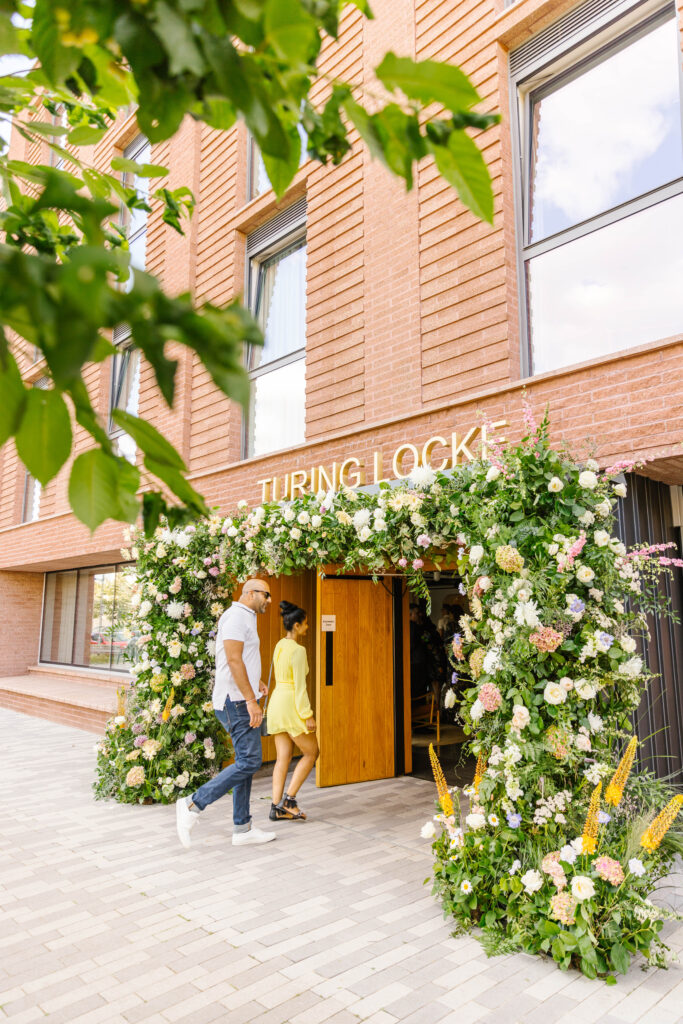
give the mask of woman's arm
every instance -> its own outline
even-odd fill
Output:
[[[297,650],[293,652],[292,661],[292,669],[294,685],[295,706],[298,714],[304,721],[313,718],[313,712],[311,708],[306,685],[306,677],[308,670],[307,658],[305,649],[299,645]]]

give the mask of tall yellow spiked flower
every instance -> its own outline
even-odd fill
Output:
[[[487,763],[485,755],[480,753],[477,760],[473,785],[474,785],[475,792],[478,792],[480,784],[486,771]]]
[[[583,844],[583,853],[594,853],[597,845],[597,840],[599,819],[600,799],[602,785],[599,781],[593,792],[585,822],[582,836]]]
[[[449,792],[441,765],[435,752],[433,744],[430,743],[429,750],[430,760],[436,784],[439,802],[444,815],[449,816],[454,813],[453,801]]]
[[[621,801],[625,784],[631,771],[638,742],[637,736],[633,735],[605,791],[605,802],[616,807]]]
[[[172,686],[170,694],[167,700],[164,708],[162,714],[162,721],[164,722],[168,721],[173,704],[174,700],[174,689]]]
[[[641,837],[640,844],[643,848],[650,852],[656,850],[659,846],[664,836],[675,820],[683,803],[683,795],[678,795],[671,800],[651,823]]]

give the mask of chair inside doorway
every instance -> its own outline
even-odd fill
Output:
[[[449,709],[444,706],[444,696],[450,685],[452,672],[447,653],[454,633],[458,631],[460,616],[468,610],[466,597],[459,592],[459,577],[452,574],[442,574],[436,571],[426,575],[431,601],[431,608],[428,612],[426,601],[410,598],[410,673],[413,774],[427,778],[431,777],[428,750],[430,744],[434,744],[444,769],[450,769],[449,780],[453,778],[453,771],[461,760],[462,744],[466,736],[457,720],[457,708]]]

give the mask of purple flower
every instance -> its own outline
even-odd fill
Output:
[[[132,727],[132,731],[135,736],[139,735],[144,732],[144,726],[140,723],[135,723]]]
[[[507,813],[506,817],[509,827],[514,828],[518,828],[521,822],[522,818],[521,814],[517,813]]]
[[[199,628],[195,627],[190,631],[192,636],[194,636],[198,635],[201,631]]]
[[[188,745],[192,744],[196,739],[196,734],[192,732],[186,732],[184,739],[185,744]]]
[[[215,630],[210,630],[208,634],[209,638],[215,638],[216,635]]]
[[[458,681],[458,677],[457,673],[453,670],[451,680],[451,684],[454,688],[455,687]]]
[[[574,614],[582,614],[585,610],[585,603],[578,598],[574,598],[574,600],[570,603],[569,607],[570,611]]]
[[[458,590],[461,595],[465,596],[467,592],[462,582],[459,585]]]
[[[597,636],[600,646],[606,650],[610,648],[613,643],[614,639],[613,635],[606,632],[600,632]]]
[[[138,735],[134,741],[134,747],[141,748],[146,741],[148,737],[144,734]]]
[[[598,820],[600,824],[607,824],[611,819],[611,815],[600,809],[598,816]]]

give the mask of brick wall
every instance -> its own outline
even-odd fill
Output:
[[[38,643],[42,605],[43,575],[39,573],[19,573],[0,571],[0,608],[2,612],[3,629],[0,633],[0,677],[24,674],[29,666],[35,664],[38,659]]]

